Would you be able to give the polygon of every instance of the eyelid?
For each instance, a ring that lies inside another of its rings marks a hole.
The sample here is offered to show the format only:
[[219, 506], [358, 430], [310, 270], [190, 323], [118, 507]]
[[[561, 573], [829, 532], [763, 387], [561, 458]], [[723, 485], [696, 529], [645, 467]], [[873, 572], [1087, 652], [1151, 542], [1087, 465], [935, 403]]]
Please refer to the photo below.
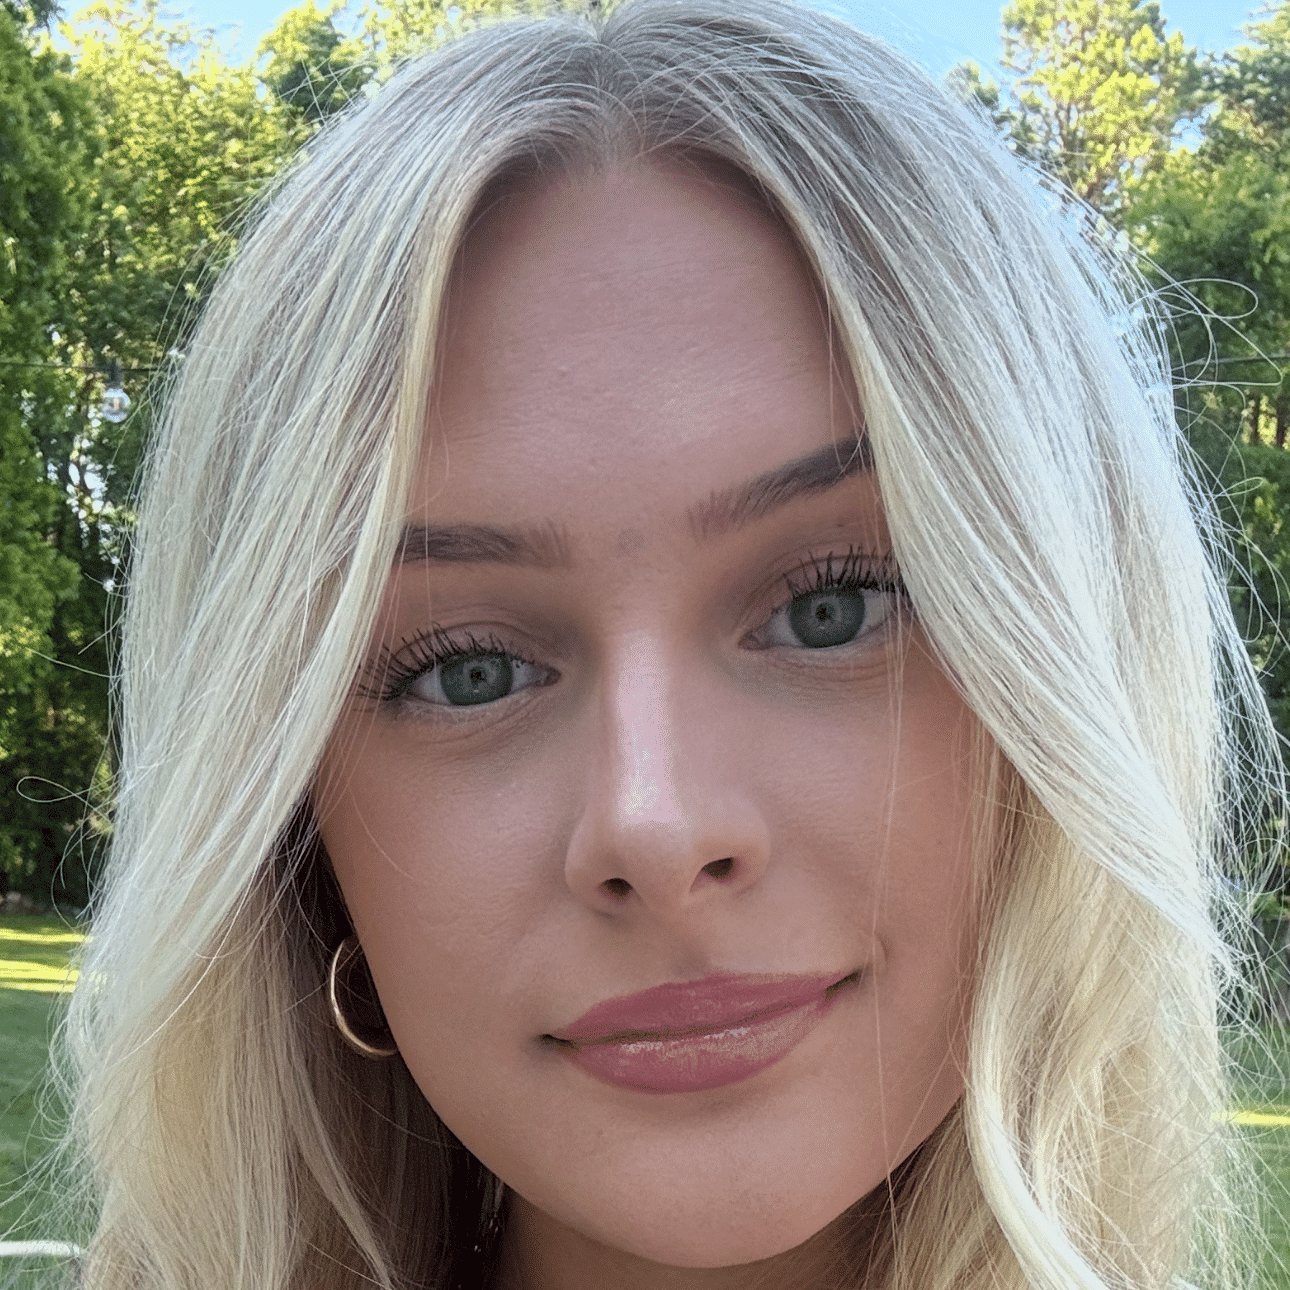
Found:
[[429, 629], [404, 638], [395, 650], [384, 644], [376, 658], [365, 662], [361, 671], [369, 678], [369, 683], [360, 684], [359, 690], [366, 698], [387, 702], [398, 702], [417, 681], [453, 659], [480, 654], [503, 654], [517, 664], [535, 667], [544, 666], [521, 650], [491, 633], [480, 639], [470, 628], [445, 629], [438, 624], [431, 624]]
[[[790, 648], [766, 641], [767, 635], [776, 621], [787, 614], [795, 600], [809, 594], [832, 590], [854, 590], [894, 596], [896, 602], [892, 607], [892, 613], [909, 605], [908, 592], [891, 551], [878, 556], [849, 545], [844, 556], [833, 550], [820, 556], [809, 555], [780, 578], [781, 585], [778, 597], [758, 614], [759, 624], [742, 638], [745, 646], [757, 649]], [[892, 614], [886, 613], [873, 627], [862, 630], [853, 640], [832, 648], [842, 650], [861, 641], [888, 621]], [[827, 652], [800, 644], [797, 649], [812, 653]]]
[[[870, 554], [853, 546], [848, 546], [845, 557], [832, 550], [821, 556], [809, 555], [781, 578], [790, 599], [834, 587], [851, 584], [874, 590], [887, 590], [907, 599], [908, 593], [893, 553], [889, 550], [880, 555]], [[801, 581], [805, 575], [814, 575], [814, 582]]]

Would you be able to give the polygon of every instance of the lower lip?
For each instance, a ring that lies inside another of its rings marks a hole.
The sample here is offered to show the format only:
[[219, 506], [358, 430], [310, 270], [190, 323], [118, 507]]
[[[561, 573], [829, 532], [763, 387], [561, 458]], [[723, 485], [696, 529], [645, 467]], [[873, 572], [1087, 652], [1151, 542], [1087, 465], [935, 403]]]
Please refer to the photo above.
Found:
[[782, 1059], [822, 1021], [831, 1009], [842, 987], [837, 985], [810, 1002], [724, 1028], [676, 1036], [644, 1037], [627, 1041], [596, 1044], [561, 1044], [571, 1061], [592, 1076], [610, 1084], [640, 1091], [664, 1093], [696, 1092], [721, 1087], [751, 1077]]

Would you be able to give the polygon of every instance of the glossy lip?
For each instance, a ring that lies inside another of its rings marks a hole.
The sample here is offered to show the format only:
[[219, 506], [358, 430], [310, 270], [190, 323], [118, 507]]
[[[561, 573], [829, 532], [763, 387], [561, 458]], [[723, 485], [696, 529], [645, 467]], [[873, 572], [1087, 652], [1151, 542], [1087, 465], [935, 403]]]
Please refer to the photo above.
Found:
[[781, 1059], [825, 1017], [839, 993], [859, 980], [859, 971], [843, 975], [714, 974], [694, 982], [668, 983], [636, 994], [614, 998], [593, 1006], [574, 1023], [542, 1038], [560, 1048], [577, 1066], [606, 1083], [648, 1092], [687, 1092], [719, 1087], [747, 1078]]

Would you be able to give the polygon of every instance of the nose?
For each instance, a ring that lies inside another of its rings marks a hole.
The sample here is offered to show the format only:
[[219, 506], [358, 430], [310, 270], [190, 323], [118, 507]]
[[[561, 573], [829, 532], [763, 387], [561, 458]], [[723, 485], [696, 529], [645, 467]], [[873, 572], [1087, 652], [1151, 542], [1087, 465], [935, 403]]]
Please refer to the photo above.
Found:
[[722, 698], [716, 683], [706, 683], [698, 669], [685, 667], [646, 640], [630, 641], [603, 675], [596, 697], [582, 811], [570, 838], [565, 866], [567, 884], [579, 899], [603, 912], [624, 914], [643, 907], [663, 916], [743, 891], [760, 881], [770, 857], [768, 830], [751, 784], [740, 782], [739, 763], [749, 750], [735, 747], [734, 730], [721, 719], [738, 697]]

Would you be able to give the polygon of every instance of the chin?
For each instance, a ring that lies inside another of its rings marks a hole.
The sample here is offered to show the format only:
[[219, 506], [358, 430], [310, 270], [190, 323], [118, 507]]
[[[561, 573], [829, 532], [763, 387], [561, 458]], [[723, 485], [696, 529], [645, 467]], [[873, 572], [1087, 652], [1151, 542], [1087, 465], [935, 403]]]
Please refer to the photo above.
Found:
[[641, 1190], [631, 1195], [621, 1194], [597, 1213], [568, 1214], [563, 1222], [597, 1243], [654, 1264], [676, 1268], [707, 1269], [752, 1264], [777, 1257], [818, 1237], [871, 1189], [872, 1184], [839, 1191], [836, 1187], [813, 1194], [801, 1188], [801, 1174], [785, 1169], [790, 1186], [773, 1186], [762, 1193], [737, 1184], [696, 1194], [695, 1189], [670, 1187], [651, 1196]]
[[747, 1265], [771, 1259], [795, 1249], [821, 1234], [838, 1215], [834, 1214], [796, 1222], [778, 1223], [772, 1228], [762, 1221], [746, 1222], [737, 1220], [713, 1223], [692, 1218], [678, 1230], [634, 1234], [639, 1238], [626, 1251], [654, 1263], [674, 1268], [709, 1269]]

